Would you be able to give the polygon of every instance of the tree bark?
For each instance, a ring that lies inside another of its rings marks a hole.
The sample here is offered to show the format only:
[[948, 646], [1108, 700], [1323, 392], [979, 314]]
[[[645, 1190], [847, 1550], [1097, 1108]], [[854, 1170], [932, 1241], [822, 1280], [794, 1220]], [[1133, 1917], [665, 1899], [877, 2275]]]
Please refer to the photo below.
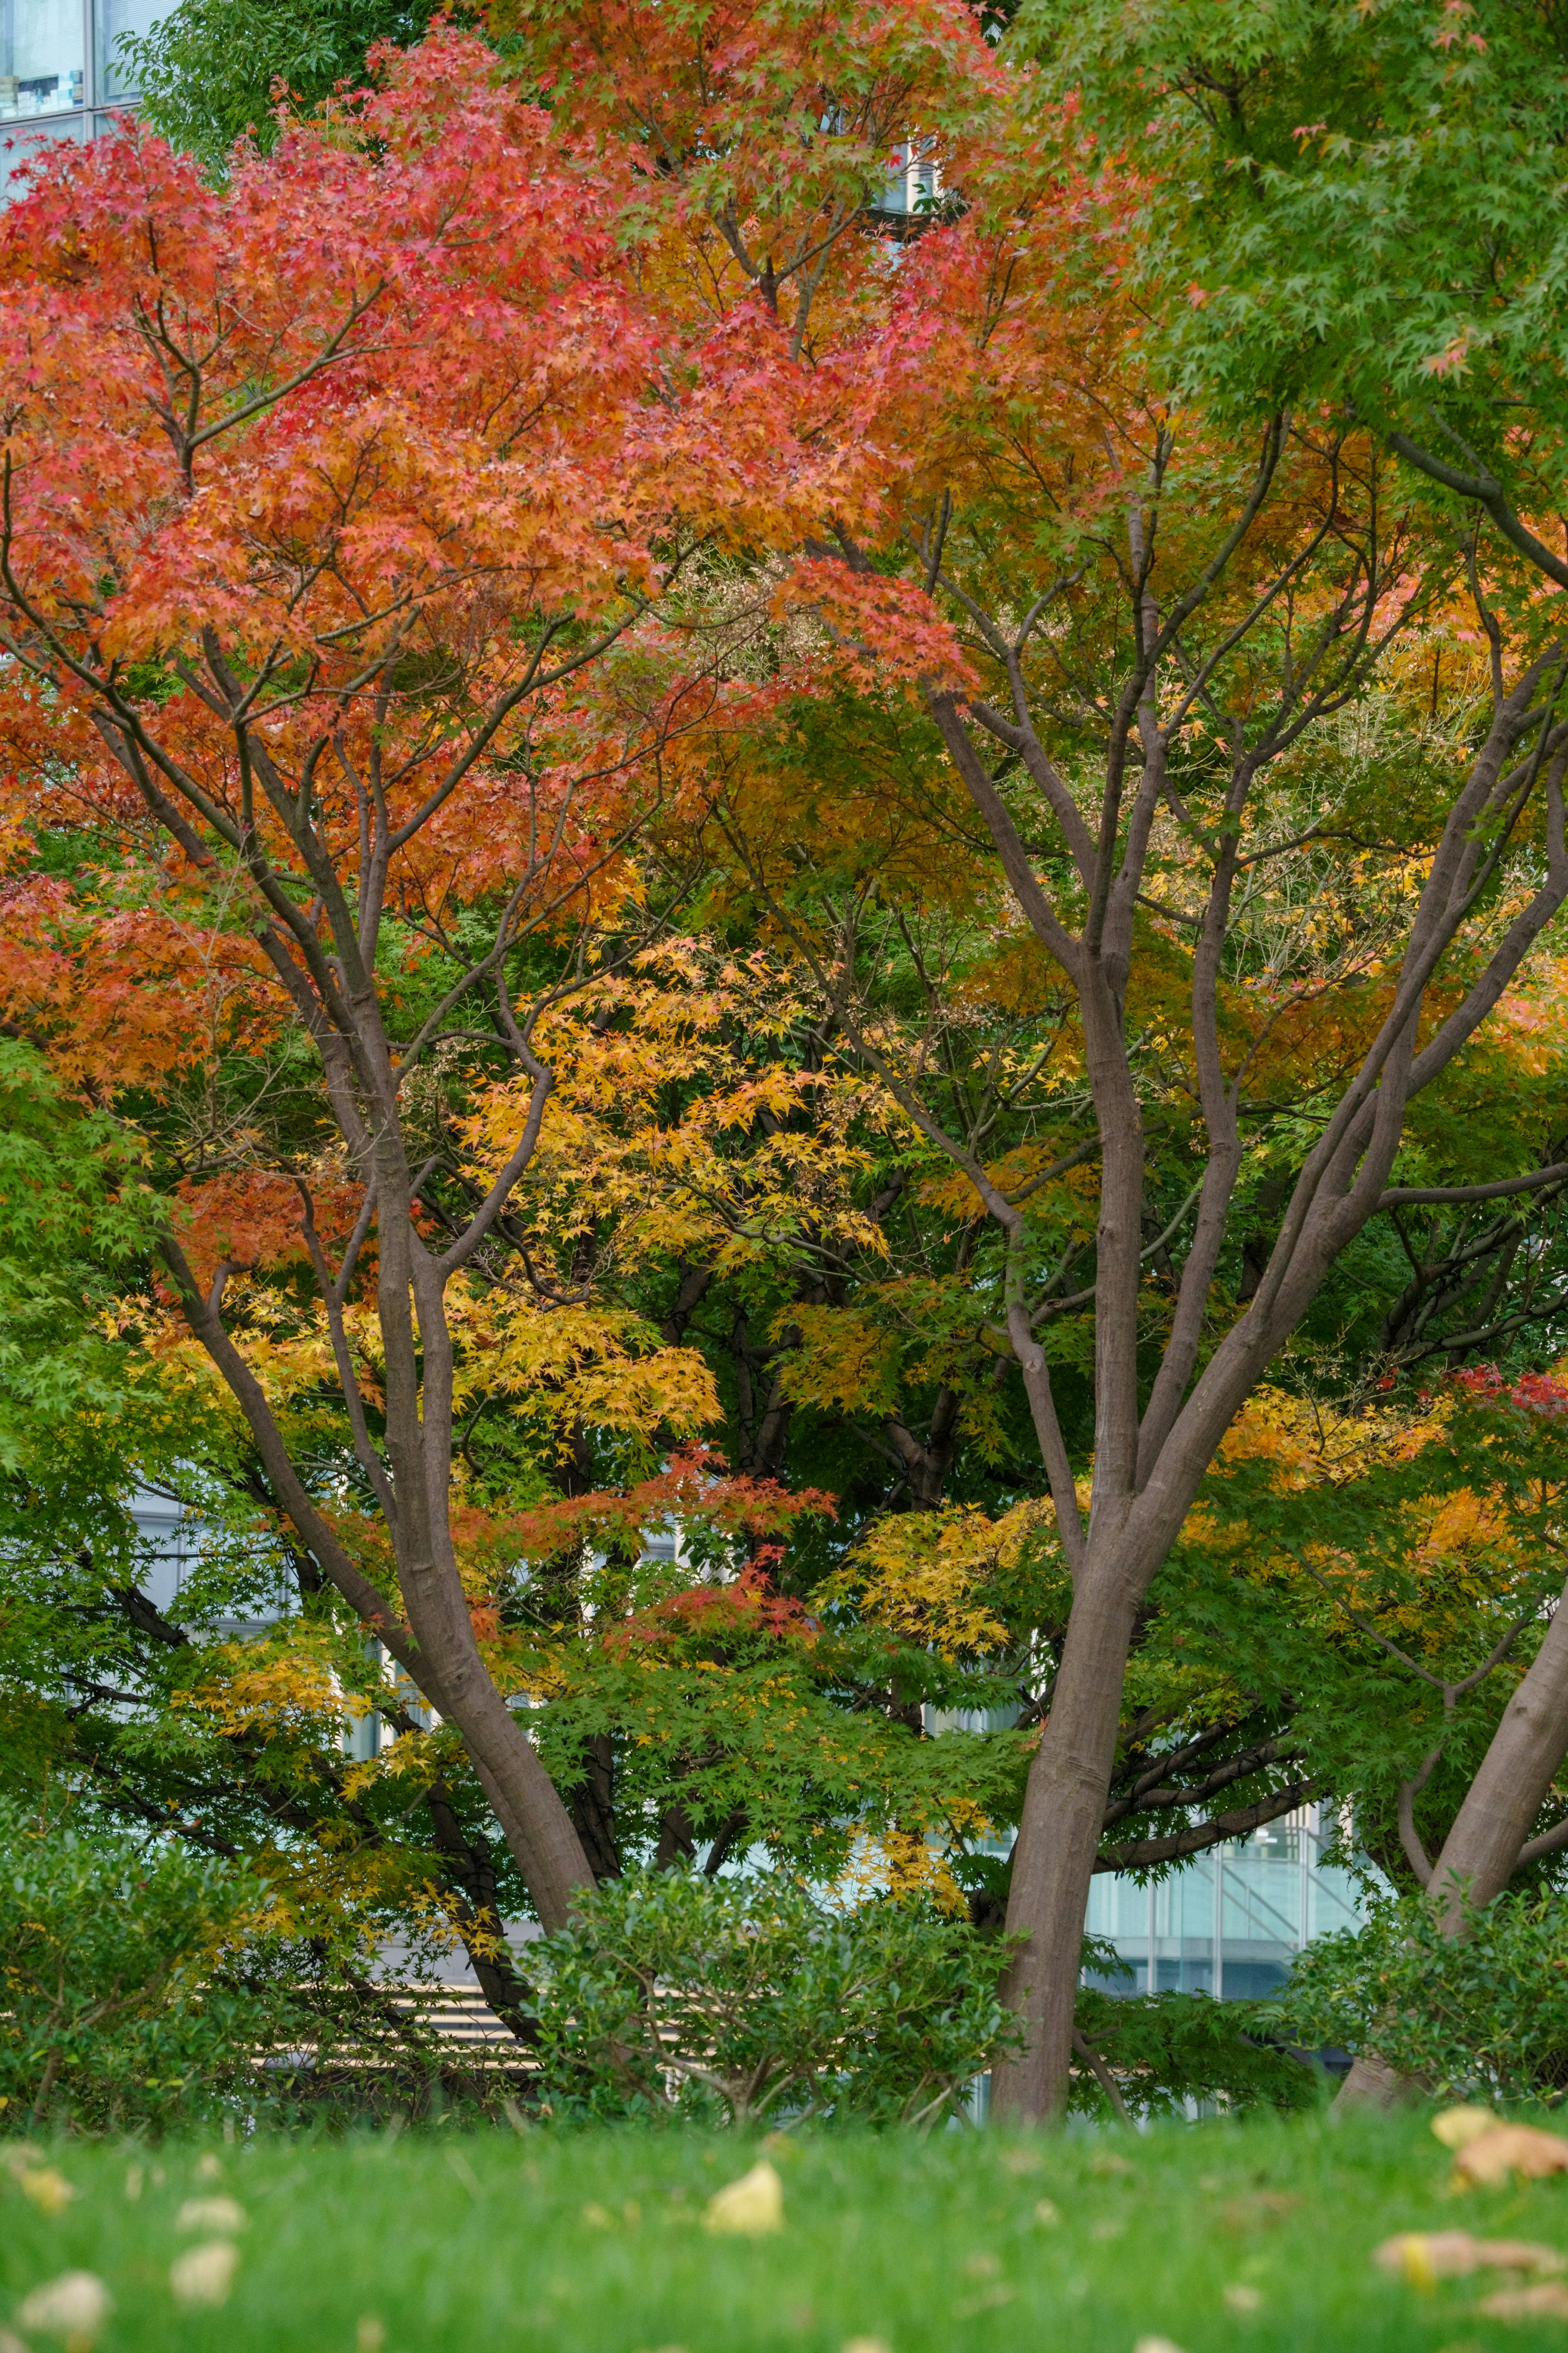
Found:
[[1029, 2020], [1030, 2040], [1025, 2051], [993, 2073], [992, 2109], [999, 2119], [1028, 2121], [1051, 2114], [1061, 2105], [1071, 2059], [1074, 2012], [1088, 1900], [1114, 1764], [1125, 1668], [1142, 1595], [1140, 1583], [1118, 1574], [1114, 1558], [1097, 1560], [1092, 1545], [1066, 1635], [1052, 1707], [1029, 1776], [1016, 1846], [1006, 1928], [1028, 1938], [1007, 1973], [1004, 1999]]
[[1568, 1749], [1568, 1598], [1567, 1591], [1556, 1609], [1538, 1653], [1510, 1700], [1435, 1864], [1431, 1883], [1447, 1935], [1462, 1934], [1466, 1906], [1485, 1905], [1507, 1885], [1520, 1862], [1531, 1829]]

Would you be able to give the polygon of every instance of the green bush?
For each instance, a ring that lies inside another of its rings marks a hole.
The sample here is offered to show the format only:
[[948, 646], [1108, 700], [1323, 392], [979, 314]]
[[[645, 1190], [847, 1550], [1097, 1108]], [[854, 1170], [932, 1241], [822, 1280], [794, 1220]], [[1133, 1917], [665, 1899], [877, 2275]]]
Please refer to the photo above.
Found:
[[242, 1936], [261, 1892], [256, 1880], [232, 1865], [147, 1838], [78, 1833], [11, 1802], [0, 1802], [0, 2118], [7, 2126], [68, 2120], [91, 2126], [165, 2121], [202, 2105], [234, 2073], [236, 2061], [268, 2027], [261, 2004], [209, 1982], [221, 1960]]
[[1428, 1900], [1419, 1895], [1381, 1906], [1363, 1929], [1322, 1937], [1300, 1955], [1279, 2000], [1264, 2007], [1272, 2030], [1304, 2042], [1337, 2044], [1354, 2053], [1373, 2050], [1389, 2064], [1441, 2097], [1483, 2097], [1502, 2102], [1555, 2097], [1568, 2085], [1568, 1905], [1561, 1896], [1504, 1895], [1468, 1916], [1464, 1934], [1446, 1939]]
[[250, 1870], [156, 1837], [116, 1833], [96, 1825], [89, 1833], [0, 1799], [0, 2130], [68, 2126], [76, 2130], [168, 2129], [237, 2112], [279, 2124], [334, 2110], [351, 2115], [493, 2104], [509, 2087], [443, 2044], [420, 2006], [435, 1989], [427, 1968], [416, 1962], [398, 1978], [367, 1972], [359, 1930], [351, 1920], [339, 1945], [277, 1933], [268, 1917], [268, 1889]]
[[668, 2116], [722, 2122], [829, 2116], [837, 2121], [931, 2123], [960, 2107], [969, 2083], [1016, 2042], [1016, 2029], [996, 1996], [1005, 1947], [969, 1928], [891, 1902], [840, 1913], [789, 1881], [710, 1881], [691, 1871], [634, 1873], [597, 1889], [571, 1928], [531, 1948], [541, 1975], [537, 2000], [545, 2101], [554, 2109], [602, 2117]]
[[[1321, 2086], [1311, 2067], [1279, 2045], [1262, 2004], [1251, 2001], [1218, 2001], [1201, 1992], [1175, 1992], [1122, 1998], [1083, 1988], [1076, 2004], [1077, 2023], [1088, 2044], [1111, 2073], [1126, 2111], [1138, 2117], [1173, 2116], [1190, 2113], [1188, 2103], [1238, 2111], [1263, 2105], [1287, 2111], [1312, 2104]], [[1079, 2063], [1072, 2077], [1069, 2107], [1102, 2116], [1110, 2112], [1110, 2102], [1089, 2066]]]

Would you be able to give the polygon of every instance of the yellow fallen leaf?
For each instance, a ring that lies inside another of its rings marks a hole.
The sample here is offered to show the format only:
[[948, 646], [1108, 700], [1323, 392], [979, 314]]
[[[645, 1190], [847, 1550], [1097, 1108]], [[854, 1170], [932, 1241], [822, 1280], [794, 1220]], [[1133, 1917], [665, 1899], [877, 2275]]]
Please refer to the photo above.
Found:
[[582, 2211], [582, 2220], [592, 2227], [609, 2228], [613, 2226], [614, 2216], [601, 2204], [590, 2201]]
[[198, 2231], [231, 2235], [247, 2227], [247, 2218], [244, 2209], [233, 2198], [220, 2196], [185, 2200], [178, 2211], [174, 2226], [179, 2232]]
[[356, 2324], [356, 2353], [382, 2353], [385, 2343], [386, 2332], [384, 2325], [379, 2318], [373, 2316], [363, 2316]]
[[882, 2339], [875, 2337], [858, 2337], [846, 2341], [842, 2348], [842, 2353], [891, 2353], [891, 2349]]
[[1439, 2277], [1462, 2276], [1480, 2268], [1543, 2272], [1557, 2271], [1568, 2267], [1568, 2261], [1558, 2251], [1540, 2243], [1509, 2240], [1479, 2240], [1461, 2231], [1433, 2233], [1407, 2232], [1384, 2242], [1375, 2251], [1373, 2259], [1382, 2268], [1401, 2273], [1412, 2285], [1427, 2288]]
[[1457, 2150], [1499, 2124], [1500, 2120], [1490, 2109], [1479, 2105], [1458, 2105], [1441, 2112], [1431, 2120], [1431, 2131], [1449, 2149]]
[[1034, 2219], [1039, 2225], [1049, 2227], [1058, 2224], [1060, 2221], [1059, 2210], [1050, 2199], [1040, 2199], [1034, 2207]]
[[1001, 2161], [1005, 2170], [1013, 2175], [1019, 2176], [1038, 2170], [1042, 2161], [1037, 2151], [1027, 2147], [1016, 2147], [1004, 2151]]
[[104, 2283], [89, 2271], [72, 2270], [34, 2290], [20, 2306], [15, 2317], [23, 2330], [61, 2337], [70, 2345], [90, 2348], [113, 2308], [113, 2300]]
[[1455, 2176], [1462, 2181], [1489, 2186], [1504, 2186], [1511, 2177], [1534, 2178], [1568, 2171], [1568, 2140], [1529, 2126], [1495, 2126], [1461, 2147], [1456, 2158]]
[[212, 2182], [221, 2180], [224, 2174], [223, 2163], [215, 2153], [209, 2151], [203, 2154], [197, 2161], [195, 2170], [198, 2180]]
[[169, 2275], [171, 2290], [179, 2303], [193, 2306], [218, 2306], [226, 2302], [239, 2261], [239, 2251], [231, 2242], [216, 2241], [191, 2249], [172, 2264]]
[[1477, 2316], [1512, 2321], [1538, 2318], [1568, 2318], [1568, 2285], [1556, 2280], [1528, 2286], [1501, 2289], [1480, 2302], [1475, 2308]]
[[1166, 2337], [1150, 2335], [1141, 2337], [1135, 2341], [1134, 2353], [1183, 2353], [1183, 2348]]
[[52, 2216], [59, 2212], [79, 2194], [55, 2167], [22, 2170], [17, 2177], [23, 2193], [47, 2215]]
[[1223, 2291], [1223, 2300], [1229, 2310], [1237, 2316], [1246, 2316], [1255, 2314], [1261, 2309], [1264, 2300], [1262, 2294], [1256, 2286], [1244, 2283], [1235, 2283], [1226, 2285]]
[[714, 2232], [750, 2235], [765, 2235], [784, 2229], [782, 2185], [775, 2168], [764, 2159], [744, 2175], [715, 2193], [708, 2203], [705, 2215], [706, 2227]]

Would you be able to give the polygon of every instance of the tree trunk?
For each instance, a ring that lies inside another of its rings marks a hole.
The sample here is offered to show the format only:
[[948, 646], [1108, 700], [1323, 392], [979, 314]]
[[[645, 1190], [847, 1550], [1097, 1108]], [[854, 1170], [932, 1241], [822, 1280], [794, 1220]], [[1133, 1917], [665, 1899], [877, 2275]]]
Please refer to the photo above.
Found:
[[566, 1926], [576, 1894], [596, 1883], [570, 1814], [524, 1731], [485, 1669], [468, 1618], [454, 1565], [448, 1578], [408, 1573], [400, 1563], [400, 1582], [411, 1630], [432, 1672], [433, 1694], [442, 1714], [458, 1730], [546, 1931]]
[[[1437, 1907], [1444, 1935], [1455, 1940], [1465, 1933], [1468, 1910], [1488, 1904], [1505, 1888], [1522, 1859], [1529, 1860], [1527, 1835], [1568, 1749], [1568, 1592], [1565, 1588], [1539, 1651], [1509, 1703], [1429, 1875], [1428, 1891]], [[1403, 2076], [1373, 2049], [1357, 2057], [1336, 2104], [1387, 2108], [1399, 2100], [1418, 2097], [1425, 2087], [1418, 2079]]]
[[1465, 1907], [1486, 1905], [1506, 1886], [1518, 1864], [1530, 1831], [1568, 1750], [1568, 1593], [1564, 1591], [1537, 1655], [1510, 1701], [1447, 1836], [1432, 1873], [1431, 1890], [1440, 1905], [1445, 1933], [1454, 1936], [1462, 1931]]
[[1125, 1668], [1142, 1591], [1139, 1581], [1125, 1575], [1115, 1546], [1110, 1557], [1089, 1558], [1079, 1580], [1051, 1707], [1028, 1778], [1005, 1928], [1028, 1938], [1008, 1971], [1004, 1998], [1026, 2022], [1029, 2041], [1019, 2057], [994, 2071], [992, 2112], [1000, 2119], [1034, 2120], [1059, 2113], [1065, 2104], [1087, 1903], [1116, 1752]]
[[1335, 2098], [1335, 2106], [1360, 2107], [1384, 2113], [1422, 2096], [1426, 2087], [1419, 2078], [1403, 2074], [1373, 2051], [1358, 2056]]

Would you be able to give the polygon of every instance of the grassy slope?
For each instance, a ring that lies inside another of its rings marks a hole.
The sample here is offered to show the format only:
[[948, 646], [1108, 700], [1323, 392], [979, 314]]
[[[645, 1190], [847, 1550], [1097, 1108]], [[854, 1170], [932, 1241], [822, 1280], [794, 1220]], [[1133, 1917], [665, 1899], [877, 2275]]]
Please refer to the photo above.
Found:
[[[0, 2174], [0, 2327], [27, 2291], [70, 2266], [104, 2277], [118, 2305], [99, 2353], [350, 2353], [384, 2342], [384, 2353], [837, 2353], [853, 2337], [874, 2337], [895, 2353], [1131, 2353], [1140, 2335], [1163, 2335], [1192, 2353], [1460, 2353], [1568, 2342], [1568, 2322], [1508, 2326], [1470, 2316], [1482, 2285], [1456, 2281], [1426, 2296], [1371, 2267], [1370, 2250], [1394, 2230], [1452, 2228], [1544, 2239], [1568, 2252], [1568, 2179], [1456, 2199], [1447, 2189], [1447, 2160], [1421, 2117], [1339, 2124], [1317, 2117], [1035, 2142], [948, 2133], [930, 2140], [817, 2138], [781, 2156], [788, 2227], [772, 2241], [716, 2240], [700, 2226], [706, 2197], [755, 2158], [753, 2146], [668, 2136], [442, 2133], [217, 2147], [223, 2179], [198, 2179], [196, 2146], [143, 2151], [141, 2197], [126, 2199], [127, 2150], [63, 2144], [53, 2158], [81, 2194], [51, 2220]], [[221, 2190], [238, 2198], [250, 2214], [235, 2294], [223, 2311], [178, 2313], [166, 2284], [181, 2201]], [[1226, 2285], [1259, 2292], [1252, 2315], [1226, 2306]], [[1054, 2225], [1037, 2217], [1042, 2199], [1059, 2210]]]

